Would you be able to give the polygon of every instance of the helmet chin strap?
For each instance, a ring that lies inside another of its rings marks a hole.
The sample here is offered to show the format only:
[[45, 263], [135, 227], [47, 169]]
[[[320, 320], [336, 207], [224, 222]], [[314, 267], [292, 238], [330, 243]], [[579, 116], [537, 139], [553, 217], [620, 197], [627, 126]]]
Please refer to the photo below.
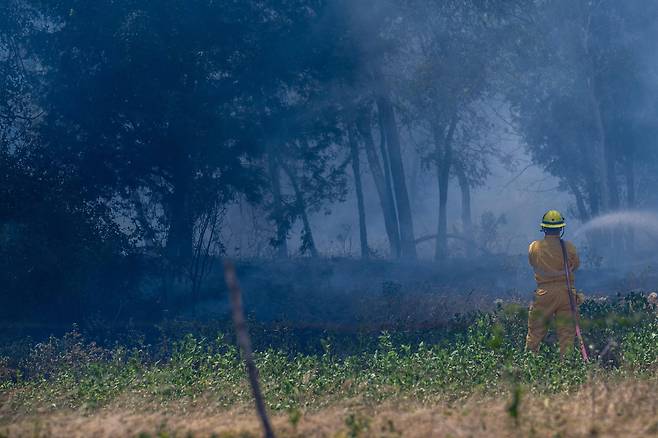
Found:
[[561, 229], [560, 238], [562, 239], [564, 235], [565, 231], [565, 229], [563, 226]]

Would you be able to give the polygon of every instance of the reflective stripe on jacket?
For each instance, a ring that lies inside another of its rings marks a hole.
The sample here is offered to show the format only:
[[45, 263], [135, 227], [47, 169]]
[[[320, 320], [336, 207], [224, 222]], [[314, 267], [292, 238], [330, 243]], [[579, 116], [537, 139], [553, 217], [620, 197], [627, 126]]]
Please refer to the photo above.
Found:
[[[529, 263], [533, 267], [538, 288], [563, 285], [567, 284], [564, 269], [563, 256], [559, 236], [546, 235], [544, 239], [532, 242], [529, 247]], [[575, 278], [572, 272], [579, 268], [580, 263], [575, 246], [571, 242], [565, 241], [570, 269], [572, 273], [571, 278], [573, 288]]]

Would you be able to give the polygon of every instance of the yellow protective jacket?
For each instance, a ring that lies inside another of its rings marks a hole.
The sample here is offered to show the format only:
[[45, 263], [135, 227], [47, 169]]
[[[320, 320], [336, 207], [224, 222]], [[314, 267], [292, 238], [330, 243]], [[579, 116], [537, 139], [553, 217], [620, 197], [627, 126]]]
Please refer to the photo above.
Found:
[[[539, 289], [552, 288], [566, 285], [566, 278], [564, 270], [563, 256], [559, 236], [554, 236], [548, 235], [542, 240], [538, 240], [531, 243], [529, 247], [529, 261], [534, 270], [536, 283]], [[571, 242], [565, 241], [568, 260], [571, 272], [571, 286], [574, 287], [575, 277], [572, 272], [579, 268], [580, 263], [575, 246]]]

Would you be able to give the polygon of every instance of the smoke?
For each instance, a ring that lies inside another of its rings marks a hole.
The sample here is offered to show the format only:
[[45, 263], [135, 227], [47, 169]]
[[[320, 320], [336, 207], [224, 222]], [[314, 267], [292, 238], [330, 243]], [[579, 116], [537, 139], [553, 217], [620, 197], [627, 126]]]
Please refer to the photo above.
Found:
[[[540, 237], [539, 222], [542, 214], [548, 209], [558, 209], [570, 217], [570, 232], [577, 227], [574, 198], [559, 178], [535, 163], [524, 146], [505, 104], [500, 105], [501, 96], [493, 94], [479, 103], [483, 106], [498, 106], [494, 112], [484, 110], [493, 125], [494, 144], [505, 160], [491, 159], [490, 172], [483, 186], [472, 188], [472, 220], [477, 225], [483, 215], [490, 213], [495, 217], [505, 215], [506, 223], [500, 228], [506, 245], [500, 245], [501, 253], [524, 254], [529, 242]], [[345, 16], [347, 24], [359, 41], [359, 64], [364, 71], [380, 65], [395, 92], [418, 60], [402, 50], [408, 41], [395, 33], [426, 27], [427, 16], [404, 9], [403, 2], [381, 1], [374, 6], [356, 2], [335, 2], [331, 13]], [[411, 202], [416, 238], [436, 233], [438, 214], [438, 192], [435, 167], [425, 165], [417, 144], [419, 133], [405, 126], [415, 120], [406, 120], [402, 104], [398, 109], [404, 163]], [[352, 189], [343, 202], [336, 202], [309, 216], [318, 250], [325, 256], [358, 256], [359, 245], [356, 200]], [[638, 88], [647, 92], [638, 94], [648, 96], [628, 108], [628, 114], [639, 123], [655, 119], [656, 108], [651, 97], [656, 95], [656, 72], [658, 68], [652, 53], [655, 43], [639, 37], [656, 31], [657, 26], [644, 23], [641, 29], [629, 25], [620, 27], [622, 34], [614, 36], [624, 47], [632, 49], [637, 77], [619, 79], [628, 82], [639, 83]], [[258, 255], [266, 252], [271, 226], [257, 213], [238, 214], [236, 207], [229, 216], [227, 249], [242, 248], [241, 255], [245, 255], [245, 245], [237, 240], [249, 240]], [[378, 255], [387, 256], [388, 247], [381, 209], [366, 160], [362, 155], [361, 168], [364, 191], [369, 245]], [[602, 216], [580, 227], [574, 237], [581, 240], [591, 230], [622, 226], [631, 228], [640, 236], [656, 237], [656, 223], [652, 213], [630, 211]], [[537, 29], [553, 29], [548, 50], [557, 53], [565, 50], [576, 54], [580, 49], [578, 35], [564, 31], [564, 10], [556, 4], [544, 16], [545, 20]], [[654, 166], [654, 160], [637, 160], [636, 196], [645, 206], [655, 202], [651, 189], [655, 176], [642, 166]], [[453, 178], [450, 183], [448, 203], [448, 231], [457, 235], [461, 228], [461, 200], [457, 181]], [[556, 65], [563, 79], [572, 77], [584, 61], [576, 55], [567, 57], [570, 65]], [[637, 23], [648, 1], [625, 6], [622, 11]], [[430, 260], [433, 255], [433, 240], [418, 246], [420, 257]], [[300, 226], [295, 224], [290, 237], [291, 251], [299, 246]], [[381, 50], [391, 45], [398, 46], [393, 52], [394, 56], [382, 59]], [[363, 96], [371, 84], [355, 81], [353, 88], [363, 87]], [[260, 226], [258, 233], [253, 230], [253, 216], [259, 216]], [[635, 156], [648, 155], [652, 151], [636, 149]], [[372, 133], [376, 143], [381, 142], [375, 126]], [[494, 79], [503, 73], [493, 68], [491, 72]], [[601, 31], [613, 35], [617, 27]], [[621, 143], [633, 147], [633, 138]], [[647, 245], [654, 240], [650, 238], [641, 243]], [[453, 246], [458, 247], [460, 242], [454, 241]], [[604, 3], [601, 7], [612, 7]], [[336, 100], [344, 97], [341, 93]]]
[[611, 290], [615, 289], [619, 291], [623, 290], [652, 288], [655, 283], [657, 273], [654, 267], [658, 261], [656, 250], [658, 246], [658, 213], [650, 211], [632, 211], [628, 210], [609, 213], [595, 218], [583, 224], [572, 234], [572, 238], [579, 248], [585, 269], [597, 273], [600, 289]]

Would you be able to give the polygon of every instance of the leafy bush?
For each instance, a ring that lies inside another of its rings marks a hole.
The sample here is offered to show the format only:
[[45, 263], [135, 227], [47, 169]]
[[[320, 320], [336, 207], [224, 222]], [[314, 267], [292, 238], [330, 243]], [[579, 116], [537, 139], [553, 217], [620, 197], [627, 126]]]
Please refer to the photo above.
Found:
[[[561, 358], [555, 345], [549, 343], [537, 354], [526, 353], [523, 348], [527, 317], [527, 310], [515, 305], [499, 306], [495, 312], [461, 315], [452, 329], [435, 332], [384, 332], [365, 342], [363, 335], [350, 338], [329, 336], [318, 339], [323, 352], [313, 353], [282, 348], [276, 336], [270, 339], [270, 345], [255, 354], [266, 399], [271, 408], [291, 412], [322, 407], [336, 401], [353, 398], [372, 404], [391, 398], [409, 398], [423, 402], [443, 398], [458, 398], [476, 392], [493, 395], [511, 390], [551, 393], [575, 389], [594, 376], [609, 378], [619, 375], [643, 376], [655, 372], [658, 367], [658, 323], [652, 309], [643, 307], [635, 295], [609, 301], [589, 301], [582, 308], [584, 332], [595, 360], [585, 365], [577, 353]], [[95, 407], [117, 399], [121, 394], [132, 399], [166, 403], [172, 399], [211, 397], [224, 407], [250, 402], [251, 394], [237, 349], [222, 335], [211, 338], [189, 334], [160, 346], [102, 348], [74, 331], [60, 339], [54, 338], [34, 346], [16, 370], [17, 378], [3, 381], [2, 392], [12, 390], [11, 405], [16, 409], [29, 410], [44, 406]], [[357, 352], [350, 340], [364, 348]], [[265, 336], [265, 331], [256, 331], [258, 337]], [[258, 345], [268, 344], [259, 338]], [[614, 352], [614, 361], [608, 359]]]

